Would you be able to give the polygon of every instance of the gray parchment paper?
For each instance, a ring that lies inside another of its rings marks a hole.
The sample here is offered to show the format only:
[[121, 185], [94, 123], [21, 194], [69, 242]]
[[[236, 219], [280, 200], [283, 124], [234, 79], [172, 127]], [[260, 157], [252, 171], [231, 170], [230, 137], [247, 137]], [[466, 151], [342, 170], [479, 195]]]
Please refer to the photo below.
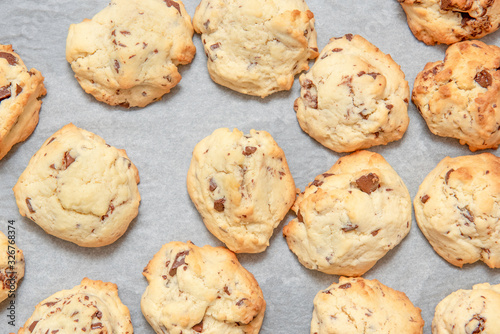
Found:
[[[108, 0], [0, 0], [0, 44], [12, 44], [29, 68], [34, 67], [44, 75], [48, 95], [44, 98], [38, 127], [27, 141], [17, 145], [0, 163], [0, 230], [6, 233], [8, 220], [14, 220], [17, 244], [25, 252], [26, 274], [20, 285], [15, 302], [15, 327], [8, 325], [8, 302], [0, 303], [0, 333], [16, 332], [32, 313], [36, 304], [57, 291], [78, 285], [83, 277], [117, 283], [122, 302], [129, 307], [136, 334], [154, 333], [140, 311], [140, 298], [147, 285], [141, 271], [163, 244], [176, 240], [218, 246], [222, 244], [208, 232], [187, 193], [185, 182], [192, 151], [197, 142], [220, 127], [237, 128], [247, 133], [252, 128], [269, 131], [285, 152], [296, 186], [302, 189], [319, 174], [327, 170], [341, 155], [322, 147], [299, 128], [292, 103], [299, 94], [298, 78], [290, 91], [274, 94], [264, 99], [242, 95], [212, 83], [206, 69], [206, 59], [199, 36], [194, 37], [197, 54], [192, 64], [182, 67], [180, 84], [161, 100], [142, 109], [127, 110], [98, 102], [80, 88], [65, 58], [65, 41], [69, 25], [92, 17], [108, 4]], [[123, 237], [109, 247], [87, 249], [48, 235], [30, 220], [20, 216], [13, 195], [12, 188], [33, 154], [50, 135], [69, 122], [101, 136], [111, 145], [125, 149], [139, 170], [141, 178], [139, 188], [142, 198], [139, 214]], [[348, 33], [360, 34], [393, 58], [403, 69], [412, 88], [415, 76], [427, 62], [443, 59], [446, 46], [427, 46], [415, 39], [408, 28], [404, 13], [396, 0], [306, 0], [315, 16], [319, 50], [323, 48], [330, 38]], [[405, 292], [414, 304], [422, 309], [426, 333], [430, 333], [430, 327], [436, 303], [453, 291], [483, 282], [500, 283], [500, 270], [491, 270], [481, 262], [456, 269], [433, 251], [413, 220], [411, 231], [404, 241], [384, 257], [363, 277], [378, 280], [395, 289]], [[318, 291], [327, 287], [339, 278], [303, 268], [289, 250], [281, 232], [283, 226], [295, 216], [290, 213], [276, 230], [269, 248], [262, 254], [239, 254], [238, 258], [260, 283], [268, 305], [261, 334], [309, 333], [313, 298]], [[383, 155], [404, 180], [413, 199], [423, 178], [444, 157], [471, 154], [467, 147], [460, 146], [457, 141], [432, 135], [413, 104], [409, 106], [410, 125], [403, 139], [385, 146], [370, 149]], [[500, 45], [500, 31], [482, 39], [486, 43]], [[187, 11], [192, 16], [199, 1], [185, 0]]]

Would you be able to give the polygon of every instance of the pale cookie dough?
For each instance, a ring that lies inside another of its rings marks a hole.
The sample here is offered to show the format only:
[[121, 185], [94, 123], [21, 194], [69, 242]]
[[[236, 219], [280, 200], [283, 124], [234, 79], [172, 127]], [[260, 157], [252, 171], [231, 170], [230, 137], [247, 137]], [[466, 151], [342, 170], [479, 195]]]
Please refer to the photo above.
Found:
[[119, 105], [125, 107], [143, 107], [150, 103], [159, 99], [177, 85], [181, 78], [176, 66], [190, 63], [196, 51], [192, 42], [193, 30], [190, 17], [181, 1], [165, 0], [111, 0], [110, 4], [90, 20], [85, 19], [82, 23], [70, 25], [66, 46], [66, 58], [75, 73], [76, 78], [83, 89], [97, 99], [110, 105]]
[[193, 18], [193, 25], [196, 32], [200, 33], [207, 58], [208, 71], [214, 82], [241, 93], [263, 97], [282, 90], [288, 90], [292, 87], [295, 75], [309, 68], [308, 61], [317, 57], [318, 53], [314, 23], [314, 15], [303, 0], [255, 0], [251, 1], [239, 0], [202, 0], [198, 6]]
[[14, 145], [27, 139], [35, 129], [39, 119], [39, 113], [42, 102], [40, 98], [47, 93], [43, 83], [44, 79], [40, 72], [33, 68], [29, 71], [18, 54], [14, 52], [11, 45], [0, 45], [0, 160], [4, 157]]
[[421, 316], [421, 310], [413, 305], [406, 295], [382, 284], [376, 280], [368, 280], [361, 278], [353, 278], [339, 277], [339, 283], [334, 283], [327, 289], [319, 292], [314, 299], [314, 307], [310, 333], [315, 334], [405, 334], [423, 334], [424, 321]]
[[384, 159], [380, 154], [364, 151], [358, 151], [350, 155], [340, 158], [327, 172], [317, 176], [314, 181], [298, 197], [292, 209], [298, 216], [283, 228], [283, 233], [291, 251], [297, 255], [298, 259], [305, 267], [329, 274], [351, 276], [360, 276], [370, 269], [381, 258], [407, 235], [411, 226], [411, 199], [407, 189], [400, 177]]
[[124, 234], [129, 224], [137, 214], [140, 200], [137, 184], [139, 180], [138, 170], [129, 159], [124, 150], [120, 150], [106, 144], [101, 137], [72, 125], [68, 124], [52, 135], [32, 158], [13, 189], [20, 214], [31, 219], [49, 234], [85, 247], [97, 247], [111, 244]]
[[25, 264], [24, 259], [23, 252], [16, 246], [12, 237], [15, 234], [8, 233], [15, 230], [8, 228], [13, 226], [8, 223], [7, 227], [8, 237], [0, 231], [0, 303], [7, 298], [14, 298], [19, 281], [24, 277]]
[[496, 0], [398, 0], [407, 15], [407, 21], [410, 28], [416, 38], [429, 45], [433, 45], [437, 43], [451, 44], [468, 39], [474, 39], [482, 37], [497, 30], [500, 25], [500, 1]]
[[63, 290], [56, 293], [42, 301], [37, 305], [33, 314], [19, 330], [18, 334], [76, 333], [86, 333], [128, 334], [132, 334], [133, 330], [129, 310], [121, 301], [118, 295], [118, 290], [116, 285], [112, 283], [91, 280], [85, 277], [80, 284], [69, 290]]
[[414, 201], [415, 216], [420, 229], [437, 253], [453, 265], [460, 267], [464, 264], [473, 263], [479, 260], [484, 261], [490, 268], [500, 268], [500, 158], [488, 153], [452, 158], [446, 157], [428, 174], [420, 186]]
[[378, 145], [382, 145], [401, 139], [408, 126], [409, 120], [407, 110], [409, 99], [409, 87], [404, 74], [392, 58], [360, 36], [349, 34], [341, 38], [332, 38], [308, 73], [300, 75], [301, 95], [295, 102], [294, 107], [301, 128], [313, 138], [323, 145], [337, 152], [349, 152]]
[[255, 253], [264, 251], [267, 247], [274, 230], [283, 219], [294, 202], [296, 193], [294, 181], [288, 167], [284, 153], [268, 132], [252, 130], [247, 136], [237, 129], [231, 131], [225, 127], [215, 131], [196, 145], [187, 177], [187, 186], [190, 197], [200, 213], [207, 228], [232, 251], [237, 252]]
[[472, 290], [459, 290], [452, 293], [442, 300], [436, 307], [434, 317], [432, 324], [432, 334], [498, 334], [500, 327], [500, 285], [492, 285], [485, 283], [472, 286]]
[[156, 333], [161, 334], [194, 334], [198, 333], [209, 334], [258, 334], [265, 314], [266, 304], [261, 290], [253, 275], [243, 268], [234, 254], [225, 248], [208, 246], [198, 247], [191, 243], [171, 242], [164, 245], [148, 264], [143, 273], [149, 284], [142, 297], [141, 306], [143, 314]]
[[426, 122], [431, 132], [436, 135], [459, 139], [461, 145], [468, 145], [471, 151], [490, 148], [496, 149], [500, 143], [500, 74], [497, 70], [500, 66], [500, 47], [493, 45], [487, 45], [479, 41], [466, 41], [452, 45], [447, 49], [444, 61], [439, 61], [427, 64], [422, 72], [417, 75], [414, 85], [412, 99]]

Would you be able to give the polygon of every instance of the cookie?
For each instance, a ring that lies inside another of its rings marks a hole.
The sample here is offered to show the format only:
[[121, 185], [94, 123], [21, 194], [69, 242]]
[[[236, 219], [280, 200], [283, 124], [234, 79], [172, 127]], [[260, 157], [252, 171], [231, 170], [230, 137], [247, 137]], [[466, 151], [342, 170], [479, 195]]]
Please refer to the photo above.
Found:
[[500, 319], [498, 315], [500, 311], [500, 285], [492, 285], [485, 283], [472, 286], [472, 290], [459, 290], [452, 293], [442, 300], [436, 307], [434, 317], [432, 324], [432, 334], [451, 334], [467, 333], [476, 334], [480, 333], [487, 334], [497, 334], [500, 327]]
[[400, 243], [410, 230], [411, 224], [411, 199], [407, 189], [400, 177], [384, 159], [380, 154], [365, 151], [358, 151], [341, 158], [326, 172], [317, 176], [299, 196], [292, 208], [297, 217], [284, 227], [283, 232], [290, 249], [305, 267], [329, 274], [349, 276], [360, 276], [367, 271], [390, 250]]
[[479, 260], [484, 261], [490, 268], [500, 268], [500, 228], [498, 222], [500, 218], [500, 158], [488, 153], [478, 155], [464, 156], [454, 158], [446, 157], [427, 175], [420, 186], [414, 201], [415, 216], [421, 231], [438, 254], [451, 264], [460, 267], [464, 264], [473, 263]]
[[318, 53], [314, 23], [314, 15], [303, 0], [277, 0], [273, 1], [259, 0], [250, 1], [234, 0], [201, 0], [193, 16], [193, 27], [201, 36], [207, 58], [208, 71], [213, 81], [223, 86], [244, 94], [265, 97], [275, 92], [288, 90], [292, 87], [295, 75], [309, 68], [308, 61], [317, 57]]
[[[15, 244], [14, 240], [11, 233], [7, 234], [12, 238], [8, 238], [4, 233], [0, 232], [0, 303], [6, 299], [15, 297], [15, 291], [17, 288], [19, 282], [24, 276], [25, 265], [23, 253]], [[10, 229], [7, 231], [15, 231]]]
[[118, 290], [116, 284], [83, 278], [81, 284], [69, 290], [63, 290], [56, 293], [42, 301], [35, 307], [35, 311], [18, 332], [18, 334], [72, 333], [103, 333], [132, 334], [133, 330], [129, 310], [121, 301], [118, 295]]
[[406, 295], [382, 284], [375, 279], [369, 280], [361, 278], [353, 278], [339, 277], [339, 283], [334, 283], [327, 289], [319, 292], [314, 299], [314, 307], [310, 334], [341, 334], [348, 333], [353, 334], [388, 333], [423, 334], [424, 321], [421, 316], [421, 310], [413, 305]]
[[308, 73], [300, 75], [301, 96], [296, 99], [294, 106], [297, 118], [302, 129], [321, 144], [337, 152], [349, 152], [387, 143], [401, 139], [408, 126], [409, 120], [407, 110], [409, 99], [409, 86], [401, 69], [389, 55], [385, 54], [361, 36], [349, 34], [339, 38], [332, 38]]
[[97, 247], [111, 244], [124, 234], [129, 224], [137, 214], [140, 200], [138, 189], [139, 175], [136, 167], [129, 159], [124, 150], [120, 150], [106, 144], [102, 138], [85, 130], [78, 128], [72, 124], [68, 124], [52, 135], [32, 158], [13, 189], [20, 214], [31, 219], [49, 234], [85, 247]]
[[66, 46], [66, 58], [74, 72], [76, 78], [83, 89], [97, 99], [110, 105], [119, 105], [125, 107], [143, 107], [161, 98], [182, 80], [176, 66], [190, 63], [196, 51], [192, 41], [193, 31], [190, 18], [181, 1], [167, 0], [111, 0], [109, 6], [102, 10], [91, 19], [70, 26]]
[[471, 151], [490, 148], [496, 149], [500, 142], [500, 74], [497, 70], [500, 66], [500, 47], [493, 45], [487, 45], [479, 41], [466, 41], [452, 45], [447, 49], [444, 61], [439, 61], [427, 64], [422, 72], [418, 74], [415, 80], [412, 99], [426, 122], [431, 132], [438, 136], [449, 137], [459, 139], [461, 145], [468, 145]]
[[465, 0], [398, 0], [407, 15], [407, 21], [410, 28], [415, 37], [428, 45], [433, 45], [438, 43], [447, 44], [452, 44], [463, 40], [480, 38], [497, 30], [500, 24], [500, 1], [494, 0], [483, 0], [479, 1]]
[[14, 52], [11, 45], [0, 45], [0, 160], [4, 157], [14, 145], [27, 139], [35, 129], [39, 119], [39, 113], [42, 102], [40, 98], [46, 94], [46, 90], [43, 83], [44, 79], [40, 72], [33, 68], [29, 71], [18, 54]]
[[173, 334], [192, 333], [216, 334], [220, 333], [235, 334], [255, 334], [259, 332], [263, 320], [266, 304], [261, 290], [253, 275], [243, 268], [234, 254], [225, 248], [208, 246], [198, 247], [191, 243], [171, 242], [164, 245], [148, 264], [143, 273], [149, 284], [142, 297], [141, 308], [145, 317], [156, 333], [160, 334], [167, 333]]
[[209, 231], [234, 252], [255, 253], [264, 251], [267, 247], [274, 230], [284, 218], [295, 200], [295, 185], [283, 151], [268, 132], [252, 130], [247, 136], [237, 129], [231, 131], [225, 127], [215, 131], [196, 145], [187, 177], [188, 192]]

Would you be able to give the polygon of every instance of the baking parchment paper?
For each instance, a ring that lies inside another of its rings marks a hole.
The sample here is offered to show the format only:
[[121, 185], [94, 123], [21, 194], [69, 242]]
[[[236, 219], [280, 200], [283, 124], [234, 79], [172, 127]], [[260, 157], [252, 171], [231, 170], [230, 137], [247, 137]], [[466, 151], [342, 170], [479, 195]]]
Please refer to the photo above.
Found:
[[[296, 119], [293, 104], [300, 91], [297, 77], [292, 90], [274, 94], [264, 99], [239, 94], [213, 83], [206, 70], [206, 61], [199, 35], [194, 36], [197, 54], [191, 65], [181, 67], [182, 81], [162, 100], [144, 108], [126, 109], [100, 103], [80, 88], [65, 57], [65, 43], [69, 25], [92, 17], [108, 4], [108, 0], [24, 0], [14, 1], [0, 0], [0, 43], [13, 45], [29, 68], [41, 70], [48, 93], [44, 98], [38, 126], [27, 142], [16, 145], [0, 163], [0, 230], [7, 234], [8, 220], [14, 221], [16, 243], [25, 252], [26, 274], [19, 287], [15, 300], [15, 326], [9, 325], [9, 300], [0, 304], [0, 333], [16, 332], [34, 311], [35, 305], [55, 292], [78, 285], [83, 277], [117, 283], [122, 302], [130, 308], [135, 333], [154, 333], [140, 311], [140, 298], [147, 285], [141, 271], [162, 245], [168, 242], [192, 240], [196, 245], [222, 246], [220, 242], [208, 232], [187, 193], [185, 182], [192, 151], [197, 142], [220, 127], [237, 128], [247, 133], [253, 128], [270, 132], [284, 151], [297, 187], [302, 189], [319, 174], [327, 170], [341, 155], [324, 148], [301, 130]], [[20, 216], [14, 200], [12, 188], [32, 156], [49, 136], [69, 122], [101, 136], [111, 145], [125, 149], [139, 170], [141, 178], [139, 188], [142, 198], [139, 214], [123, 237], [110, 246], [94, 249], [84, 248], [48, 235], [29, 219]], [[404, 12], [396, 0], [339, 1], [335, 0], [306, 0], [315, 16], [319, 50], [323, 48], [330, 38], [350, 33], [362, 35], [401, 65], [411, 88], [415, 77], [428, 61], [443, 60], [446, 46], [427, 46], [413, 37], [407, 25]], [[440, 300], [457, 289], [469, 289], [476, 283], [500, 284], [500, 270], [492, 270], [482, 263], [456, 268], [440, 258], [422, 235], [413, 219], [411, 231], [404, 241], [384, 257], [363, 277], [378, 280], [390, 287], [405, 292], [412, 302], [421, 309], [425, 323], [425, 333], [429, 333], [435, 307]], [[295, 216], [290, 213], [275, 231], [270, 247], [262, 254], [238, 254], [239, 260], [258, 280], [267, 302], [267, 309], [261, 333], [309, 333], [314, 295], [339, 278], [304, 268], [289, 250], [281, 233], [283, 226]], [[414, 105], [409, 105], [410, 125], [403, 139], [385, 146], [369, 149], [383, 155], [403, 179], [413, 199], [423, 178], [445, 157], [471, 154], [467, 147], [459, 145], [457, 141], [432, 135]], [[481, 39], [486, 43], [500, 45], [500, 31]], [[192, 17], [198, 1], [186, 0], [184, 5]]]

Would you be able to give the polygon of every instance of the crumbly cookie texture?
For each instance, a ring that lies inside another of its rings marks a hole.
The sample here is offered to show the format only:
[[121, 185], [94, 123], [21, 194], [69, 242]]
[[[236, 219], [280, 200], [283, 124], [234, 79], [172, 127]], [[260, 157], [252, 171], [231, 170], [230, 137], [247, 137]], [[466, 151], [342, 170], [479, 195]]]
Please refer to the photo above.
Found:
[[253, 275], [241, 266], [234, 253], [222, 247], [214, 247], [208, 246], [198, 247], [190, 242], [171, 242], [164, 245], [148, 264], [143, 273], [149, 284], [142, 297], [141, 304], [142, 312], [156, 333], [187, 334], [203, 333], [208, 334], [255, 334], [259, 332], [263, 320], [266, 304], [261, 290]]
[[317, 176], [313, 182], [300, 194], [292, 208], [297, 217], [284, 227], [283, 234], [291, 251], [297, 255], [298, 259], [305, 267], [329, 274], [352, 276], [360, 276], [370, 269], [381, 258], [407, 235], [411, 226], [411, 199], [407, 189], [402, 180], [380, 154], [365, 151], [359, 151], [341, 158], [327, 172]]
[[464, 264], [473, 263], [479, 260], [484, 261], [490, 268], [500, 268], [500, 227], [498, 223], [500, 216], [500, 158], [488, 153], [478, 155], [464, 156], [454, 158], [446, 157], [428, 174], [420, 186], [414, 201], [415, 216], [420, 229], [437, 253], [453, 265], [460, 267]]
[[288, 90], [292, 87], [295, 75], [308, 69], [308, 60], [316, 58], [318, 54], [313, 14], [303, 0], [256, 0], [252, 1], [232, 0], [201, 0], [193, 17], [193, 25], [196, 32], [200, 33], [207, 58], [207, 65], [210, 76], [216, 83], [241, 93], [263, 97], [282, 90]]
[[349, 152], [378, 145], [382, 145], [401, 139], [408, 126], [409, 120], [407, 110], [409, 99], [409, 86], [399, 65], [394, 62], [390, 55], [385, 54], [361, 36], [349, 34], [339, 38], [332, 38], [323, 50], [309, 72], [300, 76], [301, 95], [295, 102], [294, 107], [301, 128], [313, 138], [323, 145], [337, 152]]
[[52, 135], [32, 158], [13, 189], [20, 214], [31, 219], [49, 234], [85, 247], [97, 247], [111, 244], [124, 234], [129, 224], [137, 214], [140, 200], [137, 184], [139, 180], [138, 170], [129, 159], [124, 150], [120, 150], [106, 144], [102, 138], [85, 130], [78, 128], [72, 124], [68, 124]]
[[207, 228], [232, 251], [237, 252], [255, 253], [264, 251], [267, 247], [274, 230], [283, 219], [294, 202], [296, 193], [294, 181], [288, 167], [284, 153], [268, 132], [252, 130], [247, 136], [237, 129], [231, 131], [225, 127], [215, 131], [196, 145], [187, 177], [188, 192], [193, 202], [200, 213]]
[[23, 253], [15, 244], [13, 239], [9, 239], [6, 235], [0, 232], [0, 303], [9, 297], [15, 296], [15, 291], [17, 288], [19, 281], [24, 277], [25, 263]]
[[35, 129], [39, 119], [39, 113], [42, 102], [40, 98], [47, 93], [43, 83], [44, 79], [40, 72], [33, 68], [29, 71], [18, 54], [14, 52], [11, 45], [0, 45], [0, 160], [4, 157], [14, 145], [27, 139]]
[[413, 305], [406, 295], [382, 284], [375, 279], [369, 280], [361, 278], [353, 278], [339, 277], [339, 283], [334, 283], [327, 289], [319, 292], [314, 299], [314, 307], [310, 334], [343, 334], [347, 333], [354, 334], [358, 333], [365, 334], [392, 333], [419, 334], [423, 333], [424, 322], [421, 316], [421, 310]]
[[447, 44], [452, 44], [463, 40], [480, 38], [497, 30], [500, 25], [500, 1], [496, 0], [398, 0], [407, 15], [408, 24], [415, 37], [420, 40], [429, 45], [433, 45], [438, 43]]
[[500, 47], [493, 45], [487, 45], [479, 41], [466, 41], [452, 45], [447, 49], [444, 61], [439, 61], [427, 64], [422, 72], [417, 75], [414, 86], [412, 99], [426, 122], [431, 132], [439, 136], [457, 138], [462, 145], [468, 145], [471, 151], [490, 148], [496, 149], [500, 143], [500, 74], [497, 70], [500, 66]]
[[39, 303], [32, 315], [18, 332], [18, 334], [74, 333], [99, 333], [132, 334], [133, 330], [129, 310], [121, 301], [118, 295], [118, 290], [115, 284], [106, 282], [91, 280], [85, 277], [80, 284], [69, 290], [64, 290], [57, 292]]
[[488, 283], [478, 284], [473, 286], [472, 290], [458, 290], [452, 293], [442, 300], [436, 307], [434, 317], [432, 324], [432, 334], [469, 334], [467, 333], [476, 334], [480, 333], [487, 334], [497, 334], [500, 327], [500, 318], [498, 315], [500, 308], [500, 285], [491, 285]]
[[167, 0], [111, 0], [110, 4], [91, 19], [70, 26], [66, 46], [66, 58], [75, 73], [76, 78], [83, 89], [97, 99], [110, 105], [119, 105], [125, 107], [143, 107], [150, 103], [159, 99], [182, 80], [176, 66], [190, 63], [196, 51], [192, 42], [193, 30], [190, 17], [181, 1]]

